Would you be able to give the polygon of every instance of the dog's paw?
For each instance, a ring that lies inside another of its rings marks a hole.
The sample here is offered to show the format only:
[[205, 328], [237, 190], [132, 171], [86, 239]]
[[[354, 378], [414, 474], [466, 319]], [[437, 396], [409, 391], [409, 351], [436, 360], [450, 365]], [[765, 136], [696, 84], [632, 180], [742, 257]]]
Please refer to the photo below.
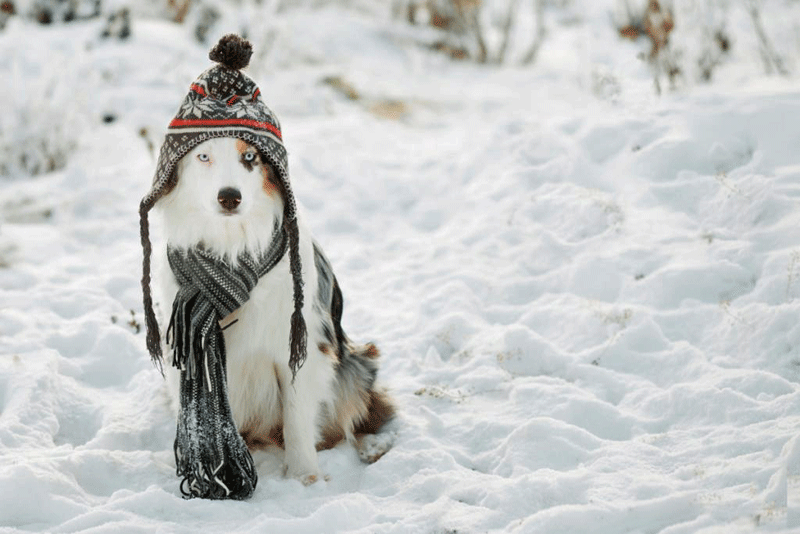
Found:
[[391, 449], [396, 439], [396, 432], [382, 432], [378, 434], [368, 434], [360, 437], [357, 441], [356, 447], [360, 458], [363, 462], [370, 464], [375, 462]]
[[306, 486], [311, 485], [324, 478], [327, 480], [327, 477], [324, 477], [321, 472], [314, 470], [302, 470], [298, 469], [292, 470], [287, 467], [285, 471], [286, 478], [292, 478], [298, 480]]
[[318, 478], [318, 476], [313, 474], [311, 475], [307, 475], [303, 477], [300, 478], [300, 481], [304, 484], [302, 485], [308, 486], [317, 482]]

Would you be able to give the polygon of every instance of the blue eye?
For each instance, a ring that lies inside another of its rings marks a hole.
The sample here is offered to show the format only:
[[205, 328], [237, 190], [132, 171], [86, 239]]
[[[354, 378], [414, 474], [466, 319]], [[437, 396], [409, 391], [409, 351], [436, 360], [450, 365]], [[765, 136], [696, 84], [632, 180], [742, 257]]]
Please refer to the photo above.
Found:
[[250, 162], [254, 161], [256, 157], [255, 153], [251, 152], [245, 152], [243, 156], [244, 161], [249, 162]]
[[202, 153], [197, 155], [198, 160], [202, 162], [207, 162], [211, 160], [207, 154], [202, 154]]

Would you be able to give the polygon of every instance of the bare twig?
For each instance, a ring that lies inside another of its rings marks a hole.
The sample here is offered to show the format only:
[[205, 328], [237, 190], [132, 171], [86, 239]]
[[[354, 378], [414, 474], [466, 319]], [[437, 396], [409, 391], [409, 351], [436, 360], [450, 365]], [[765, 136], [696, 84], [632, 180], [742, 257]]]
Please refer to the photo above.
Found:
[[503, 37], [497, 55], [496, 62], [500, 65], [504, 60], [513, 27], [513, 23], [517, 10], [518, 0], [512, 0], [508, 10], [507, 15], [501, 30]]
[[190, 8], [191, 0], [168, 0], [167, 3], [168, 7], [174, 12], [174, 21], [178, 23], [183, 23]]
[[[516, 25], [516, 18], [521, 6], [531, 5], [536, 19], [533, 40], [523, 57], [521, 64], [529, 64], [534, 62], [545, 35], [544, 16], [545, 0], [508, 0], [506, 17], [497, 26], [490, 21], [482, 23], [481, 14], [486, 6], [482, 0], [395, 0], [393, 7], [393, 16], [405, 19], [407, 23], [414, 25], [419, 24], [431, 26], [445, 32], [437, 42], [427, 45], [432, 49], [444, 52], [456, 59], [468, 59], [480, 63], [492, 62], [499, 64], [504, 62], [509, 50], [513, 46], [512, 39]], [[500, 31], [500, 40], [497, 48], [486, 40], [487, 24]]]
[[759, 7], [755, 0], [748, 0], [748, 11], [754, 26], [755, 32], [759, 40], [760, 46], [760, 51], [768, 74], [772, 73], [773, 69], [783, 76], [788, 76], [789, 72], [784, 63], [781, 57], [774, 48], [765, 30], [761, 19]]
[[714, 70], [722, 64], [724, 56], [729, 52], [731, 44], [730, 40], [723, 28], [719, 28], [710, 37], [706, 35], [705, 40], [707, 44], [702, 53], [697, 59], [697, 63], [700, 70], [701, 79], [706, 82], [711, 82]]
[[480, 10], [480, 0], [451, 0], [454, 6], [459, 20], [459, 25], [463, 28], [464, 34], [473, 34], [478, 50], [475, 60], [481, 63], [486, 63], [488, 54], [485, 41], [478, 17]]
[[543, 0], [536, 0], [535, 4], [536, 20], [536, 27], [533, 41], [527, 53], [523, 57], [521, 63], [524, 65], [528, 65], [533, 63], [537, 56], [545, 35], [544, 16], [544, 4]]

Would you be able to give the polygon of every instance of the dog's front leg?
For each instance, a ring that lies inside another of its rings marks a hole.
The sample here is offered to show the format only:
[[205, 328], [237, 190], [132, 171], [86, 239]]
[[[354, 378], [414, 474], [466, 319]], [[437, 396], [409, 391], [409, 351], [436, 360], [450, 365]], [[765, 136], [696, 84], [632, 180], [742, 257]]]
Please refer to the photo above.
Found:
[[298, 374], [296, 380], [292, 384], [290, 372], [283, 382], [282, 392], [283, 410], [283, 427], [287, 476], [295, 478], [308, 485], [317, 481], [322, 475], [319, 468], [316, 448], [317, 434], [317, 425], [320, 406], [319, 389], [315, 388], [308, 376], [304, 376], [303, 369]]

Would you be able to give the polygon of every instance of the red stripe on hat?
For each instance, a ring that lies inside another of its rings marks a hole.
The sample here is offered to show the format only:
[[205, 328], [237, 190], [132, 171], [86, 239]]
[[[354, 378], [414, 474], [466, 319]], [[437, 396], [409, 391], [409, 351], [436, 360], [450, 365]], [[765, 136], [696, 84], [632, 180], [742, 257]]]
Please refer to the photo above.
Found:
[[256, 88], [256, 90], [251, 98], [251, 101], [255, 101], [256, 99], [260, 93], [260, 88]]
[[283, 139], [279, 129], [270, 123], [246, 119], [221, 119], [217, 120], [211, 119], [176, 119], [170, 123], [169, 128], [194, 127], [198, 127], [207, 126], [211, 127], [224, 126], [242, 126], [269, 131], [275, 135], [280, 139]]

